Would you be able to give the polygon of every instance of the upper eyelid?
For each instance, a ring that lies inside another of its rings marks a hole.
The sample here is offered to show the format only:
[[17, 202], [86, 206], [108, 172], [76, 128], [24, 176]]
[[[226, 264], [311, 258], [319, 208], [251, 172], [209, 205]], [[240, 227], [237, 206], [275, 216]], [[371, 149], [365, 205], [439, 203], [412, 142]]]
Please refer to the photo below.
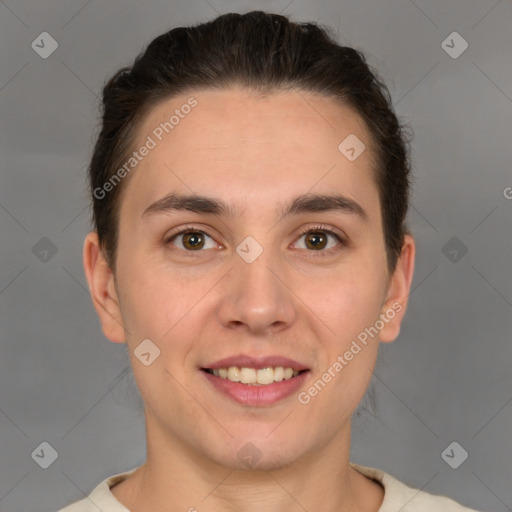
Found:
[[178, 236], [183, 235], [189, 232], [199, 232], [204, 234], [208, 236], [213, 239], [214, 239], [214, 235], [213, 237], [207, 230], [194, 226], [185, 226], [177, 231], [170, 234], [171, 235], [166, 235], [164, 236], [164, 240], [166, 243]]
[[319, 224], [315, 224], [315, 225], [307, 227], [300, 231], [298, 236], [303, 236], [303, 235], [308, 233], [309, 232], [314, 232], [315, 230], [319, 231], [323, 231], [333, 235], [335, 235], [342, 239], [344, 239], [344, 235], [341, 233], [337, 232], [336, 228], [333, 227], [328, 225]]

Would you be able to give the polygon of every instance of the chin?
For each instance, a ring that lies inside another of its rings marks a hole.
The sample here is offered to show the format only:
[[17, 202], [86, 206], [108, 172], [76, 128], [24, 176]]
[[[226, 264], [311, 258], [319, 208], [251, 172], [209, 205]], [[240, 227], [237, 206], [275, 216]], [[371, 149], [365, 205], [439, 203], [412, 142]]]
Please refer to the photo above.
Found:
[[267, 432], [263, 433], [259, 431], [256, 435], [239, 435], [229, 441], [227, 446], [220, 446], [213, 453], [210, 446], [210, 457], [216, 463], [236, 471], [273, 471], [293, 466], [301, 456], [304, 456], [307, 450], [305, 441], [297, 432], [286, 435], [277, 435], [272, 439], [273, 434], [266, 438]]

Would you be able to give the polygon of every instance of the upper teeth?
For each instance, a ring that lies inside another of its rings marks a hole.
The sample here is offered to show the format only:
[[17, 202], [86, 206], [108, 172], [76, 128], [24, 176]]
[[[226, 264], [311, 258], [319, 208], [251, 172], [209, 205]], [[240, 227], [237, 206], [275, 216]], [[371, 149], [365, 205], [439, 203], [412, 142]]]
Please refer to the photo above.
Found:
[[246, 384], [259, 384], [263, 385], [290, 379], [299, 374], [299, 371], [291, 368], [277, 367], [270, 367], [259, 369], [244, 367], [239, 367], [234, 366], [227, 368], [213, 369], [212, 371], [214, 375], [234, 382], [240, 382]]

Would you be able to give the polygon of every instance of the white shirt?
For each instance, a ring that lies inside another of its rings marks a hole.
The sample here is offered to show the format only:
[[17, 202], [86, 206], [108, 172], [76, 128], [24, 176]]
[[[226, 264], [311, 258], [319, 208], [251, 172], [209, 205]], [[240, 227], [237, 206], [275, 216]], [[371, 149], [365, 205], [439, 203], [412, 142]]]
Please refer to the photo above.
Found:
[[[444, 496], [433, 495], [408, 486], [393, 477], [389, 474], [377, 469], [351, 463], [352, 467], [364, 475], [380, 483], [384, 488], [384, 498], [378, 512], [479, 512], [472, 509], [467, 508]], [[87, 497], [60, 510], [59, 512], [99, 512], [131, 512], [116, 499], [110, 490], [114, 485], [124, 480], [138, 468], [135, 468], [127, 472], [111, 476], [99, 484]]]

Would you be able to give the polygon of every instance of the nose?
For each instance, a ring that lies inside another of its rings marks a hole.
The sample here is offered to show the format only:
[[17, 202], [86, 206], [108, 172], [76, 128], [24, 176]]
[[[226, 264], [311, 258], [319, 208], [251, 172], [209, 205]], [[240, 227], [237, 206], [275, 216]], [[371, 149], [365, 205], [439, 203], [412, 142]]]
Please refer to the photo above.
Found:
[[283, 265], [279, 265], [278, 256], [269, 250], [265, 250], [253, 261], [249, 263], [235, 254], [234, 264], [228, 275], [223, 281], [224, 288], [218, 308], [218, 319], [224, 327], [238, 330], [242, 333], [271, 337], [278, 332], [289, 328], [293, 323], [297, 315], [296, 304], [293, 294], [287, 281], [290, 280]]

